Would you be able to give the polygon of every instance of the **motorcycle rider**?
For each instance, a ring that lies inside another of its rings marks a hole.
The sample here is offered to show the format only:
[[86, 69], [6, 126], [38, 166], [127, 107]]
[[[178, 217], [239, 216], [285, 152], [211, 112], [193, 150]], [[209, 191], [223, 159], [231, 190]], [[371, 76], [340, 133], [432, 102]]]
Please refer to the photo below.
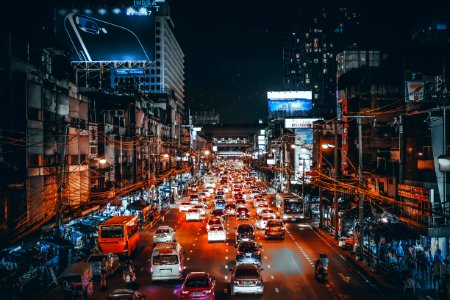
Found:
[[324, 253], [320, 253], [319, 259], [316, 260], [315, 265], [315, 269], [316, 275], [321, 269], [322, 268], [328, 268], [329, 260], [326, 254]]

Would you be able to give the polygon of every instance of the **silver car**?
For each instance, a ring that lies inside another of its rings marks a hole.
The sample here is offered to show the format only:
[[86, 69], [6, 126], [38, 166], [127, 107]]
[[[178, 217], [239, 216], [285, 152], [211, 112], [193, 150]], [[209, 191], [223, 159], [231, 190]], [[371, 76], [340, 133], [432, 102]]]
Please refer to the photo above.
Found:
[[262, 269], [255, 265], [251, 264], [241, 264], [232, 269], [231, 268], [232, 273], [231, 280], [231, 295], [240, 294], [263, 294], [264, 290], [264, 283], [261, 274]]
[[112, 253], [107, 253], [97, 252], [99, 253], [94, 253], [89, 256], [87, 260], [88, 264], [89, 262], [91, 266], [91, 271], [93, 276], [101, 276], [101, 267], [103, 259], [104, 258], [106, 258], [106, 271], [107, 276], [114, 274], [116, 271], [120, 266], [120, 262], [119, 258], [116, 254]]
[[156, 243], [175, 242], [176, 242], [175, 235], [176, 231], [169, 226], [159, 226], [156, 230], [153, 237], [153, 245], [156, 245]]

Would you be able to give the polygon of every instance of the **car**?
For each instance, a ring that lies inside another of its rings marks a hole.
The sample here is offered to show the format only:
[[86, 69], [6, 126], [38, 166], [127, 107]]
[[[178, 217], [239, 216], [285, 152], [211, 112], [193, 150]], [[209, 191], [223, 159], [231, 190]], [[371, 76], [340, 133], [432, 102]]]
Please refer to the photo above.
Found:
[[231, 295], [242, 294], [263, 294], [264, 290], [264, 284], [261, 272], [263, 269], [253, 264], [241, 264], [232, 269], [231, 270], [232, 274], [231, 279], [231, 285], [230, 289]]
[[226, 205], [226, 201], [224, 200], [216, 200], [214, 201], [215, 209], [224, 209]]
[[142, 300], [146, 298], [146, 296], [141, 294], [140, 292], [132, 290], [133, 289], [114, 289], [109, 295], [107, 299], [110, 300]]
[[190, 208], [186, 213], [186, 221], [193, 221], [193, 220], [197, 221], [201, 221], [201, 215], [199, 210], [198, 209]]
[[211, 213], [211, 218], [212, 216], [217, 217], [219, 217], [222, 221], [223, 222], [227, 221], [226, 220], [226, 216], [227, 217], [224, 213], [223, 209], [214, 209]]
[[120, 266], [120, 261], [118, 255], [111, 253], [95, 252], [88, 257], [87, 262], [90, 263], [91, 271], [93, 276], [101, 276], [101, 265], [104, 258], [106, 258], [106, 268], [107, 276], [114, 274]]
[[275, 220], [276, 218], [276, 214], [274, 210], [269, 208], [265, 208], [267, 209], [262, 209], [259, 214], [260, 215], [272, 215]]
[[234, 188], [232, 191], [232, 195], [239, 194], [241, 193], [241, 189], [239, 188]]
[[255, 223], [255, 227], [259, 229], [265, 229], [266, 226], [269, 220], [277, 219], [276, 218], [276, 217], [270, 214], [266, 214], [268, 215], [263, 215], [257, 216]]
[[276, 238], [284, 239], [285, 237], [285, 228], [282, 220], [278, 219], [273, 219], [275, 220], [269, 220], [265, 228], [265, 239]]
[[205, 194], [207, 193], [202, 192], [198, 193], [198, 195], [199, 201], [206, 201], [209, 197], [209, 195]]
[[266, 203], [262, 204], [259, 204], [256, 208], [256, 213], [257, 215], [261, 215], [263, 210], [269, 209], [269, 205]]
[[246, 207], [246, 201], [243, 199], [237, 199], [235, 202], [236, 206], [239, 207]]
[[248, 208], [242, 206], [237, 208], [236, 217], [237, 220], [248, 220], [250, 216]]
[[216, 199], [218, 196], [222, 196], [225, 201], [226, 197], [226, 193], [222, 190], [218, 190], [215, 195]]
[[199, 195], [197, 194], [194, 194], [190, 195], [189, 202], [192, 204], [190, 205], [194, 205], [198, 203], [199, 199]]
[[223, 225], [223, 219], [222, 221], [221, 217], [211, 216], [208, 221], [206, 225], [206, 230], [208, 231], [210, 228], [210, 226], [215, 225]]
[[176, 242], [175, 235], [176, 231], [169, 226], [159, 226], [156, 230], [153, 237], [153, 245], [156, 245], [156, 243], [171, 242]]
[[251, 224], [245, 223], [241, 224], [240, 223], [236, 229], [235, 239], [237, 245], [238, 244], [242, 241], [256, 240], [255, 239], [255, 232], [254, 228]]
[[225, 195], [218, 195], [216, 194], [214, 198], [214, 201], [219, 200], [224, 200], [225, 202], [226, 198]]
[[215, 241], [222, 241], [226, 242], [227, 238], [227, 232], [225, 228], [222, 224], [214, 224], [209, 227], [207, 238], [208, 238], [208, 242]]
[[257, 264], [255, 265], [261, 266], [261, 253], [260, 249], [262, 246], [258, 246], [256, 242], [254, 241], [242, 241], [237, 245], [236, 264], [236, 265], [244, 263], [253, 264]]
[[234, 204], [229, 203], [228, 205], [227, 203], [224, 209], [224, 213], [227, 215], [235, 215], [236, 211], [236, 205]]
[[201, 191], [201, 193], [204, 193], [206, 197], [210, 197], [211, 195], [212, 192], [213, 194], [214, 189], [210, 188], [203, 188]]
[[181, 288], [180, 293], [180, 299], [191, 299], [214, 300], [215, 298], [215, 294], [216, 278], [211, 276], [208, 272], [189, 272], [186, 276]]
[[179, 211], [180, 212], [185, 212], [191, 208], [191, 203], [189, 202], [182, 202], [181, 204], [180, 202]]
[[204, 205], [199, 203], [200, 204], [193, 205], [192, 208], [195, 209], [199, 210], [201, 217], [204, 217], [206, 215], [206, 211]]

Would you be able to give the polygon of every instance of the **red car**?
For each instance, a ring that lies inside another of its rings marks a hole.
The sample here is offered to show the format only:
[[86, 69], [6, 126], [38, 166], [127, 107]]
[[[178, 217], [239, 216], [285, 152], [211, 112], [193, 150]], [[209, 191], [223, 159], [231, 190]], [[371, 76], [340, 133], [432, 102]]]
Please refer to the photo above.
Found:
[[211, 300], [215, 299], [215, 291], [216, 279], [208, 273], [204, 272], [190, 272], [186, 277], [181, 289], [180, 295], [180, 299], [190, 299], [207, 300]]

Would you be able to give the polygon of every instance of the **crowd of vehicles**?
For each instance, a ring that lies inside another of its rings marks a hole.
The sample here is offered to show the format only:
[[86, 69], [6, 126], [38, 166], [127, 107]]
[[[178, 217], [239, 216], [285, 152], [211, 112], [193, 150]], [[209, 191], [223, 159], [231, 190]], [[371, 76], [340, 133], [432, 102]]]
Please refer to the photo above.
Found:
[[[304, 219], [305, 204], [301, 197], [294, 194], [278, 193], [267, 196], [267, 190], [257, 178], [257, 173], [244, 167], [241, 163], [217, 165], [212, 173], [204, 177], [202, 183], [191, 186], [189, 196], [179, 203], [178, 210], [186, 222], [195, 222], [204, 221], [208, 243], [219, 243], [234, 242], [236, 249], [235, 266], [231, 269], [230, 294], [264, 294], [264, 282], [261, 274], [263, 262], [261, 258], [262, 244], [257, 245], [256, 236], [261, 232], [265, 240], [276, 239], [284, 240], [286, 232], [285, 222], [296, 222]], [[169, 226], [161, 225], [153, 233], [153, 247], [149, 265], [149, 272], [152, 281], [183, 280], [179, 295], [181, 299], [215, 299], [216, 278], [205, 272], [191, 272], [186, 274], [185, 258], [186, 252], [176, 240], [176, 231]], [[129, 257], [136, 248], [139, 238], [136, 217], [115, 217], [99, 226], [99, 247], [107, 254], [107, 260], [111, 266], [110, 272], [114, 273], [120, 265], [116, 254], [124, 254]], [[92, 273], [97, 276], [101, 270], [98, 261], [103, 261], [103, 258], [92, 258]], [[316, 276], [326, 277], [327, 267], [322, 264], [317, 269]], [[238, 223], [233, 229], [227, 224], [231, 217]], [[126, 289], [116, 293], [129, 293]], [[273, 203], [269, 199], [276, 199]]]

